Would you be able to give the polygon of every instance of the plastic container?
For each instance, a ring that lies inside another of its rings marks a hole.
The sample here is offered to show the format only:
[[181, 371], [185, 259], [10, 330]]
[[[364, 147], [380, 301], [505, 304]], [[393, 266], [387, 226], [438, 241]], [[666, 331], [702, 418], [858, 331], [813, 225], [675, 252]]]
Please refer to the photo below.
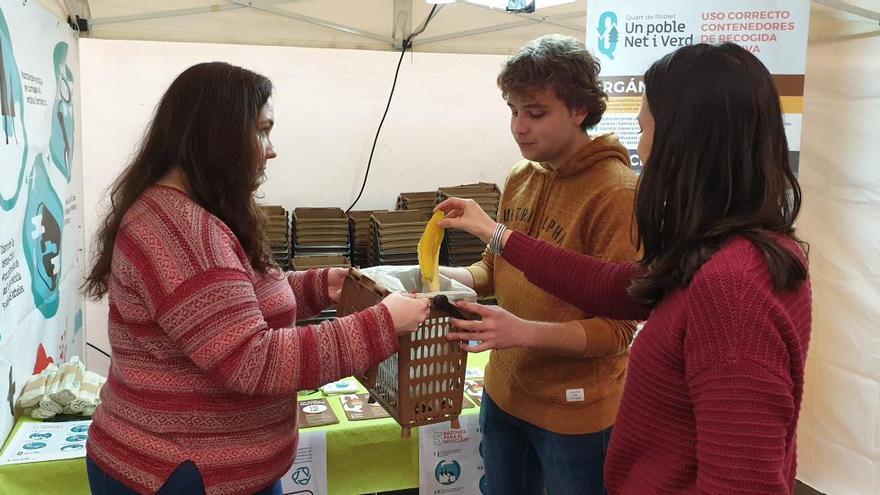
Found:
[[[400, 346], [398, 352], [357, 378], [370, 393], [403, 428], [402, 437], [408, 437], [410, 428], [451, 420], [456, 429], [462, 406], [467, 355], [456, 342], [449, 342], [444, 338], [452, 329], [449, 313], [432, 305], [429, 316], [414, 333], [399, 339]], [[360, 271], [351, 268], [344, 283], [338, 310], [339, 316], [349, 315], [376, 304], [390, 293], [389, 289], [416, 292], [421, 280], [417, 267], [379, 266]], [[449, 300], [476, 299], [476, 294], [468, 288], [445, 277], [441, 277], [441, 292], [416, 294], [416, 297], [432, 297], [438, 294], [446, 295]], [[372, 275], [376, 282], [366, 274]]]

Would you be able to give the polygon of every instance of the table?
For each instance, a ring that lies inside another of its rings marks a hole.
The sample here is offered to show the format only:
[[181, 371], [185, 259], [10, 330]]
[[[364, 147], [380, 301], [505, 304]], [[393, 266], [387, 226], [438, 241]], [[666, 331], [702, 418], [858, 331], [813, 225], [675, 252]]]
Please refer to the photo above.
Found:
[[[419, 453], [418, 430], [413, 428], [411, 439], [401, 439], [401, 427], [391, 418], [360, 421], [348, 421], [338, 397], [329, 397], [328, 401], [340, 422], [334, 425], [311, 428], [307, 430], [322, 430], [326, 432], [327, 454], [328, 492], [334, 495], [363, 494], [419, 487]], [[0, 466], [0, 494], [49, 494], [90, 495], [84, 458], [79, 459]], [[483, 369], [488, 361], [488, 352], [477, 354], [469, 354], [467, 367]], [[301, 395], [299, 399], [307, 399], [325, 397], [320, 391], [309, 395]], [[17, 431], [25, 421], [37, 421], [29, 418], [19, 418], [12, 432]], [[462, 415], [478, 414], [479, 407], [462, 410]]]

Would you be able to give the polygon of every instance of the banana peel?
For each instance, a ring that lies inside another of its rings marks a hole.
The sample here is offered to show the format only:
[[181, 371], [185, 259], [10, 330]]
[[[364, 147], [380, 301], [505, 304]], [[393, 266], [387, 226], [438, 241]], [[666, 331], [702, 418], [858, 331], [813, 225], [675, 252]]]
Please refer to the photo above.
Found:
[[440, 250], [444, 235], [444, 229], [436, 224], [445, 217], [445, 213], [441, 211], [436, 211], [427, 224], [418, 244], [418, 260], [423, 283], [423, 291], [430, 292], [436, 292], [440, 290], [439, 260]]

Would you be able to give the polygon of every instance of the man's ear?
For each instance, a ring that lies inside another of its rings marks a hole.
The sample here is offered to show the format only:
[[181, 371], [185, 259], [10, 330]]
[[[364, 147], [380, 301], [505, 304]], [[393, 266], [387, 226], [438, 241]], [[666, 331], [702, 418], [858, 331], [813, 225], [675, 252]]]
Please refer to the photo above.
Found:
[[590, 115], [586, 108], [575, 108], [569, 110], [573, 121], [577, 126], [581, 127], [586, 118]]

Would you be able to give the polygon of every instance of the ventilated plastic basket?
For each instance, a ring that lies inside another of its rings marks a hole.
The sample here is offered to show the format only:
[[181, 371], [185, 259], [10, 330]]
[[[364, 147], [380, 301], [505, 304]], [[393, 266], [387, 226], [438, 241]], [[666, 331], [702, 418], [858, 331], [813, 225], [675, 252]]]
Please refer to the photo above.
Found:
[[[403, 436], [409, 436], [409, 428], [446, 421], [453, 421], [453, 427], [457, 427], [462, 404], [467, 353], [461, 349], [457, 342], [448, 342], [445, 337], [452, 330], [449, 313], [433, 307], [429, 316], [413, 334], [399, 338], [399, 351], [361, 376], [355, 376], [370, 393], [403, 428]], [[354, 268], [350, 269], [344, 284], [338, 311], [338, 316], [346, 316], [376, 304], [390, 292]], [[460, 292], [450, 291], [451, 299], [459, 296]]]

